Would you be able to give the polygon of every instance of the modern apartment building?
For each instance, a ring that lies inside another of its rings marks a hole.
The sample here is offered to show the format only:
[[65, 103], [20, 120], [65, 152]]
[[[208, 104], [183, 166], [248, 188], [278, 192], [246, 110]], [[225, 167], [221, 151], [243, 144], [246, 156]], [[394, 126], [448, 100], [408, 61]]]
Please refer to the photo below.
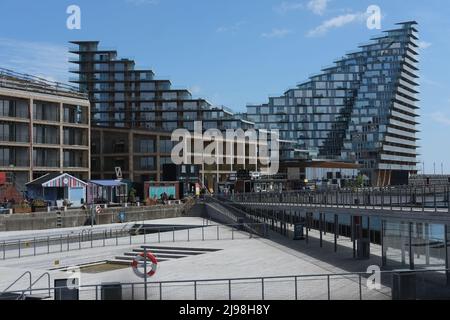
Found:
[[[116, 51], [100, 49], [98, 41], [74, 41], [75, 48], [69, 50], [78, 57], [70, 61], [78, 66], [70, 71], [78, 75], [70, 81], [78, 84], [81, 91], [88, 92], [91, 103], [92, 135], [92, 177], [97, 178], [115, 178], [115, 168], [120, 166], [124, 177], [138, 183], [161, 180], [163, 164], [171, 163], [171, 153], [173, 145], [171, 134], [174, 129], [183, 128], [194, 132], [194, 121], [202, 121], [203, 131], [216, 128], [222, 131], [240, 128], [244, 130], [254, 127], [254, 123], [247, 120], [241, 115], [236, 115], [228, 108], [213, 106], [204, 99], [195, 99], [187, 89], [174, 89], [170, 81], [156, 79], [153, 70], [136, 70], [134, 60], [119, 59]], [[222, 165], [219, 170], [206, 168], [203, 170], [219, 174], [221, 180], [226, 180], [226, 176], [232, 171], [237, 169]]]
[[362, 166], [361, 171], [369, 177], [373, 185], [407, 184], [409, 175], [417, 172], [417, 148], [418, 100], [416, 96], [418, 92], [418, 33], [415, 21], [398, 23], [398, 28], [386, 31], [366, 44], [360, 45], [358, 50], [349, 53], [321, 72], [295, 88], [286, 91], [283, 96], [269, 98], [268, 104], [247, 106], [247, 117], [256, 123], [258, 129], [279, 129], [281, 139], [285, 142], [281, 155], [285, 159], [309, 158], [356, 162]]
[[90, 104], [86, 95], [79, 93], [77, 89], [65, 85], [26, 75], [19, 74], [5, 69], [0, 69], [0, 172], [4, 172], [19, 191], [24, 191], [26, 183], [43, 175], [50, 172], [66, 172], [82, 179], [90, 179]]

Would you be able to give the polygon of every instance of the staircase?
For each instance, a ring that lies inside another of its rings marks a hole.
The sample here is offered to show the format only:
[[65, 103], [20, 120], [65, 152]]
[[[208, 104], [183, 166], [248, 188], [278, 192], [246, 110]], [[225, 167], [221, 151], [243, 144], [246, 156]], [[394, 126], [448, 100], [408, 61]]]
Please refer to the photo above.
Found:
[[[0, 301], [3, 300], [45, 300], [51, 298], [50, 287], [51, 286], [50, 281], [51, 280], [49, 272], [44, 273], [33, 282], [32, 281], [32, 274], [30, 271], [26, 271], [6, 288], [0, 294]], [[33, 288], [42, 278], [47, 278], [48, 294], [45, 295], [41, 294], [32, 294]], [[18, 284], [22, 280], [29, 280], [29, 285], [26, 289], [16, 290], [11, 289]]]
[[46, 300], [50, 298], [50, 296], [44, 295], [37, 295], [24, 294], [16, 292], [9, 292], [7, 293], [0, 293], [0, 301], [17, 300], [26, 300], [33, 301]]
[[205, 254], [207, 253], [220, 251], [220, 249], [195, 248], [179, 247], [170, 247], [152, 246], [144, 245], [140, 247], [135, 249], [130, 252], [126, 252], [120, 256], [116, 256], [114, 260], [109, 260], [108, 263], [126, 265], [130, 265], [135, 257], [140, 254], [144, 252], [144, 248], [148, 252], [153, 254], [159, 262], [163, 262], [167, 261], [180, 259]]

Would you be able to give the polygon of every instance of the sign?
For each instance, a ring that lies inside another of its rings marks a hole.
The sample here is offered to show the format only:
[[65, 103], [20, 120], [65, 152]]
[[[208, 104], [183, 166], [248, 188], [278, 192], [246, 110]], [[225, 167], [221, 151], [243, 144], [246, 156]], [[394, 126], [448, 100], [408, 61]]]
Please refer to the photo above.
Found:
[[145, 278], [146, 277], [145, 273], [140, 271], [138, 267], [142, 267], [144, 263], [140, 261], [144, 259], [148, 260], [148, 262], [151, 262], [150, 269], [149, 273], [148, 271], [146, 275], [152, 277], [156, 272], [158, 263], [156, 257], [152, 254], [148, 252], [147, 251], [146, 257], [144, 257], [144, 253], [142, 253], [136, 256], [133, 260], [131, 266], [133, 270], [133, 271], [137, 276], [141, 278]]
[[121, 178], [122, 180], [123, 176], [122, 172], [121, 167], [115, 167], [116, 179], [120, 180]]
[[150, 186], [149, 189], [149, 198], [152, 199], [156, 198], [157, 199], [161, 198], [161, 195], [165, 193], [169, 197], [173, 197], [175, 200], [176, 196], [176, 186], [174, 185], [168, 186]]
[[304, 224], [300, 223], [296, 223], [294, 226], [294, 240], [303, 240], [305, 239], [304, 232]]
[[252, 180], [260, 179], [261, 177], [261, 173], [259, 172], [250, 172], [250, 177], [251, 175]]

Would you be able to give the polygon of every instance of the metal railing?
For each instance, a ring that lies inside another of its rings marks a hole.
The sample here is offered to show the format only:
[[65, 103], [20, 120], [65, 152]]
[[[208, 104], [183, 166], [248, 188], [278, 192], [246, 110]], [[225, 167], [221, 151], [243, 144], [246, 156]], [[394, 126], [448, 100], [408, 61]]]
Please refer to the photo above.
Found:
[[228, 197], [228, 199], [238, 203], [281, 204], [287, 204], [299, 206], [314, 207], [360, 208], [371, 209], [384, 209], [404, 211], [450, 212], [450, 185], [439, 185], [441, 186], [419, 187], [412, 186], [400, 187], [377, 188], [338, 189], [332, 190], [318, 190], [284, 191], [281, 193], [255, 193], [235, 194]]
[[6, 240], [0, 241], [0, 260], [12, 259], [56, 253], [101, 247], [124, 246], [136, 244], [176, 242], [187, 241], [226, 240], [233, 240], [238, 238], [238, 235], [244, 233], [246, 237], [263, 237], [267, 236], [267, 228], [264, 223], [220, 225], [214, 224], [203, 225], [163, 226], [147, 226], [137, 223], [132, 223], [135, 227], [129, 225], [121, 229], [99, 229], [89, 230], [85, 229], [77, 233], [65, 233], [48, 236]]
[[[26, 276], [28, 276], [29, 282], [29, 288], [33, 287], [32, 286], [32, 275], [30, 271], [26, 271], [14, 281], [6, 288], [3, 291], [3, 293], [7, 293], [8, 291], [9, 290], [21, 280]], [[27, 291], [29, 290], [24, 290]]]
[[[114, 284], [119, 286], [119, 290], [115, 292], [114, 300], [178, 300], [323, 300], [383, 300], [396, 299], [400, 300], [419, 299], [450, 299], [450, 288], [443, 279], [449, 270], [441, 269], [437, 270], [410, 270], [382, 271], [378, 273], [348, 273], [258, 277], [168, 281], [141, 283], [143, 282]], [[96, 284], [76, 287], [78, 299], [83, 300], [106, 300], [105, 290], [109, 284]], [[61, 296], [54, 293], [69, 289], [66, 287], [32, 289], [36, 293], [42, 292], [51, 293], [49, 299], [61, 299]], [[9, 293], [26, 295], [27, 290], [17, 290]]]
[[78, 88], [67, 84], [51, 81], [50, 80], [34, 76], [28, 74], [18, 73], [8, 69], [0, 68], [0, 87], [11, 89], [19, 89], [39, 93], [51, 94], [78, 98], [87, 99], [87, 94], [83, 92], [80, 92]]

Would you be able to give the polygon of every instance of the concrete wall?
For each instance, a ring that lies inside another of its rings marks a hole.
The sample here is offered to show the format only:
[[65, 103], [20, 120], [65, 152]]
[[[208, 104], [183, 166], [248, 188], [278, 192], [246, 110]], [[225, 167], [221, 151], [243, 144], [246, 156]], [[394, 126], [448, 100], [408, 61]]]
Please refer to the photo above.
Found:
[[[185, 207], [182, 203], [181, 205], [142, 207], [114, 208], [103, 209], [103, 212], [96, 217], [97, 224], [107, 224], [120, 222], [118, 216], [119, 212], [125, 212], [126, 222], [160, 219], [179, 217], [183, 215]], [[0, 215], [0, 231], [40, 230], [57, 228], [57, 224], [59, 216], [56, 211], [51, 212], [5, 215]], [[60, 210], [61, 223], [63, 228], [82, 226], [89, 222], [90, 212], [82, 210], [70, 210], [65, 212]]]

